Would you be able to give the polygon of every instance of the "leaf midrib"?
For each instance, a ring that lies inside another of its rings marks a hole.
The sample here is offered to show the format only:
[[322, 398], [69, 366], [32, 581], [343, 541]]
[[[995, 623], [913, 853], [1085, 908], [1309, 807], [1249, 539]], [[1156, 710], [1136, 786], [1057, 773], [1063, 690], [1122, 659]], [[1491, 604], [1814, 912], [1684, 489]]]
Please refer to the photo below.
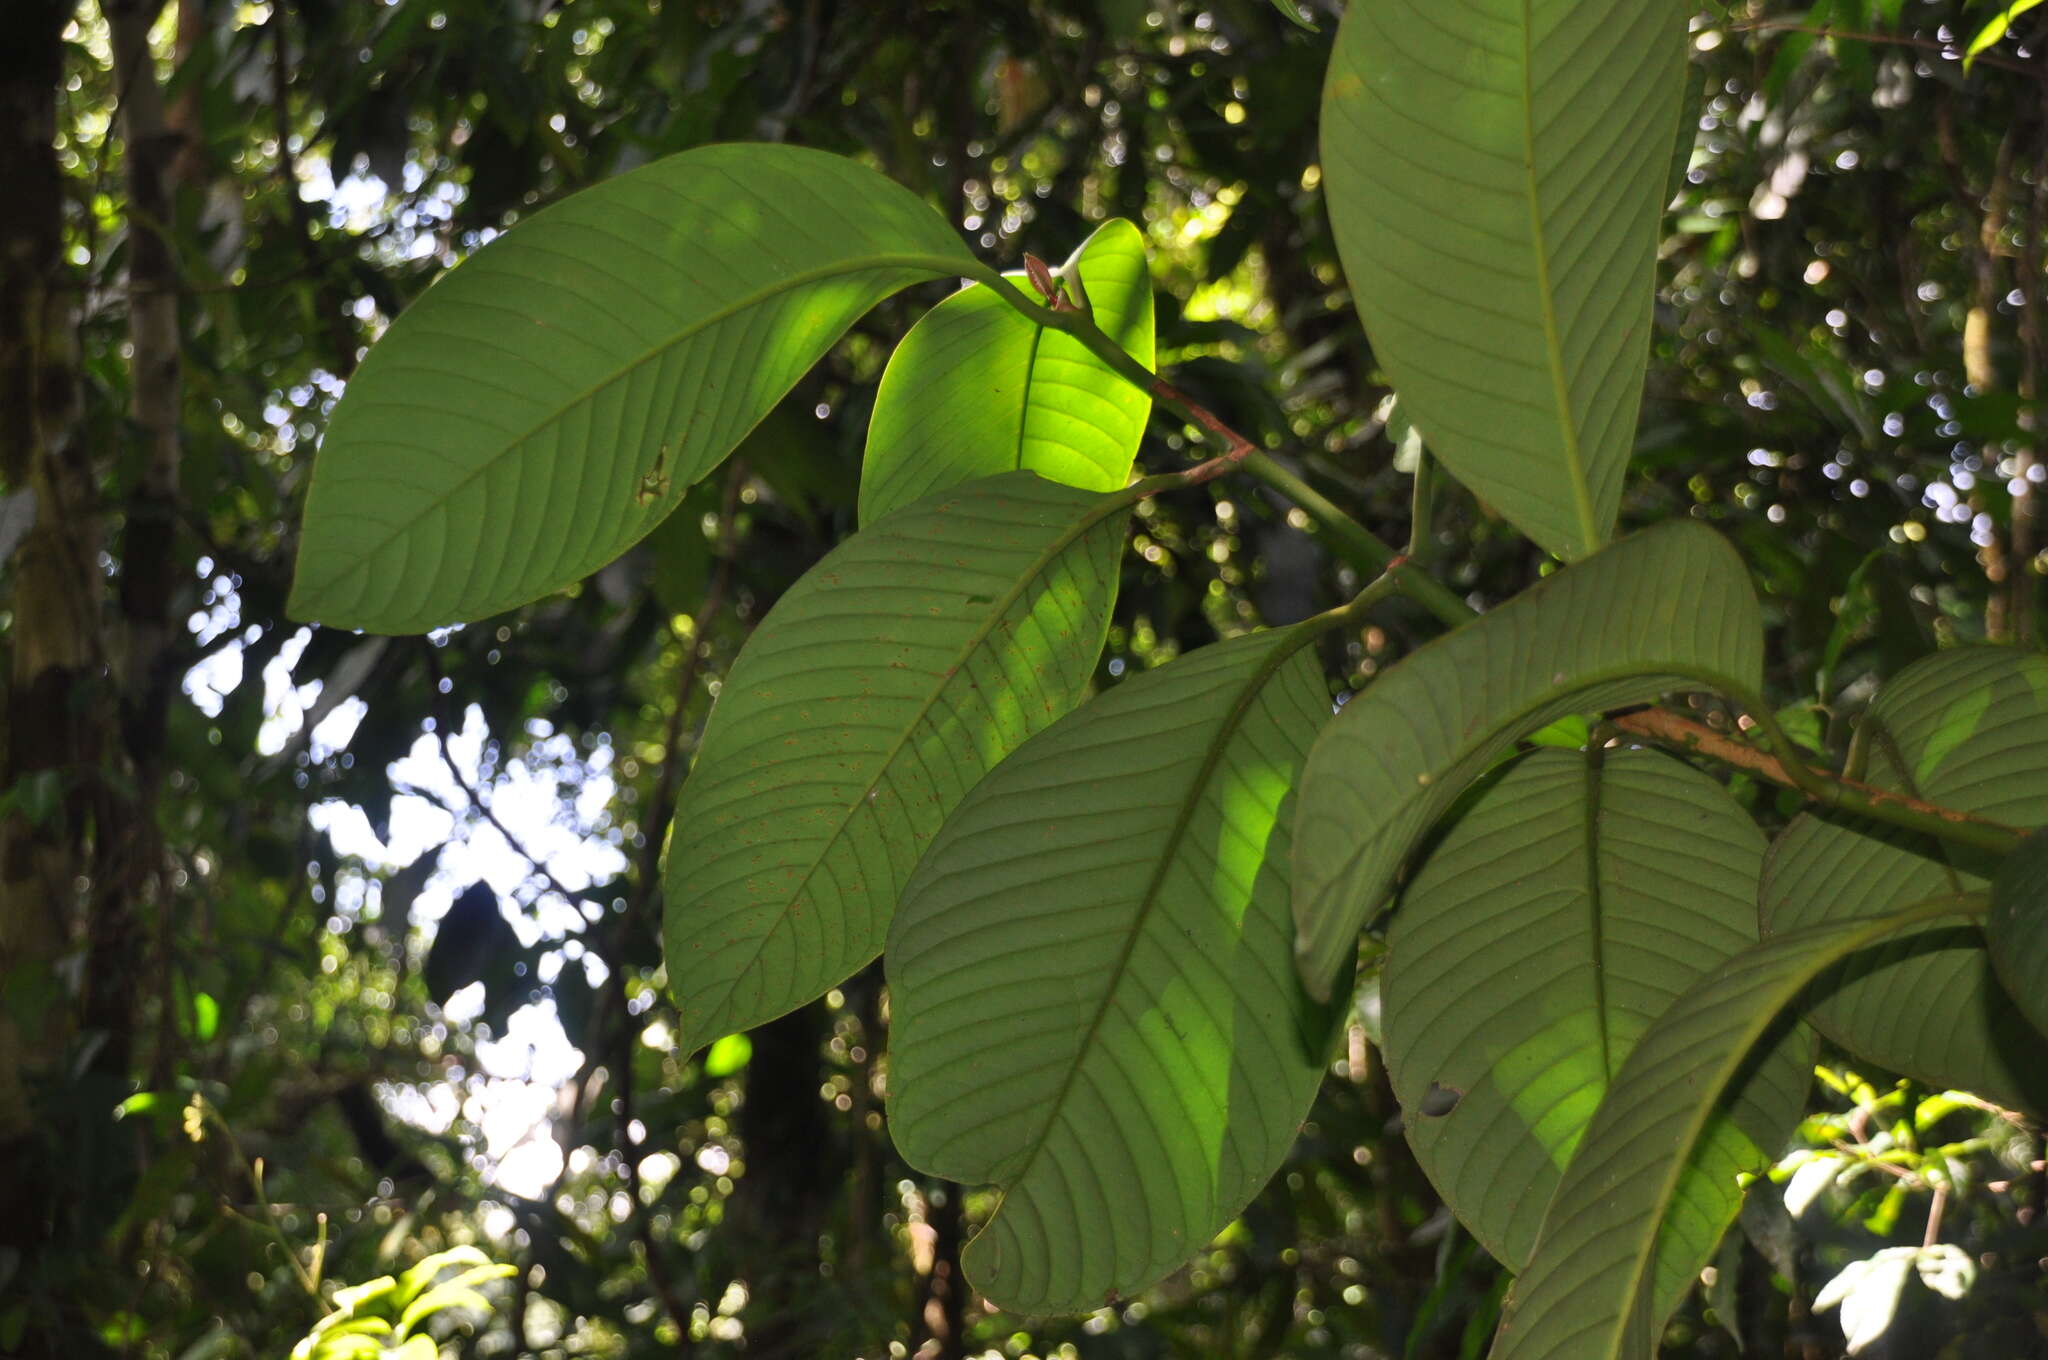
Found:
[[1255, 667], [1228, 712], [1180, 804], [1151, 875], [1139, 899], [1138, 910], [1119, 948], [1093, 1013], [1055, 1092], [1045, 1103], [1047, 1113], [1038, 1132], [1031, 1138], [1025, 1161], [1011, 1177], [990, 1220], [1000, 1213], [1010, 1193], [1025, 1183], [1035, 1162], [1048, 1144], [1050, 1132], [1095, 1041], [1114, 998], [1120, 988], [1139, 939], [1159, 899], [1161, 889], [1225, 750], [1271, 677], [1304, 646], [1341, 621], [1327, 616], [1293, 625], [1295, 635], [1276, 643], [1271, 653]]
[[[341, 582], [369, 568], [371, 561], [432, 514], [527, 445], [538, 433], [660, 355], [700, 333], [784, 293], [842, 276], [895, 268], [926, 269], [937, 277], [971, 268], [973, 261], [917, 253], [872, 255], [811, 270], [780, 279], [690, 323], [647, 348], [554, 409], [518, 435], [506, 439], [500, 447], [435, 498], [426, 501], [375, 543], [357, 550], [354, 562], [345, 570], [330, 577], [312, 594], [315, 600], [325, 597]], [[672, 486], [672, 493], [678, 501], [691, 482]], [[314, 607], [312, 601], [301, 601], [302, 610]]]
[[1604, 543], [1591, 497], [1567, 375], [1550, 268], [1546, 229], [1536, 170], [1535, 93], [1533, 82], [1533, 0], [1522, 0], [1522, 120], [1525, 188], [1529, 211], [1532, 246], [1546, 362], [1559, 418], [1562, 444], [1581, 534], [1580, 557], [1598, 549]]
[[[794, 889], [788, 894], [769, 929], [762, 932], [745, 964], [728, 972], [717, 1006], [722, 1010], [728, 1006], [741, 978], [754, 973], [770, 939], [786, 924], [795, 904], [807, 896], [810, 884], [866, 802], [865, 793], [877, 787], [925, 718], [971, 656], [978, 652], [1028, 588], [1045, 574], [1050, 565], [1113, 514], [1128, 508], [1138, 498], [1128, 491], [1105, 496], [1039, 553], [1028, 570], [987, 610], [983, 622], [960, 649], [957, 658], [941, 674], [876, 765], [874, 777], [867, 782], [867, 789], [843, 810]], [[704, 1036], [690, 1035], [691, 1046], [702, 1043]]]
[[1031, 332], [1026, 355], [1014, 446], [1012, 452], [1012, 470], [1025, 470], [1025, 452], [1028, 445], [1032, 411], [1034, 405], [1032, 388], [1035, 378], [1037, 365], [1046, 333], [1046, 328], [1026, 320]]
[[1611, 1087], [1615, 1073], [1605, 966], [1605, 906], [1601, 860], [1600, 820], [1605, 791], [1603, 751], [1596, 745], [1583, 762], [1585, 785], [1584, 808], [1584, 844], [1593, 988], [1598, 1030], [1602, 1096]]

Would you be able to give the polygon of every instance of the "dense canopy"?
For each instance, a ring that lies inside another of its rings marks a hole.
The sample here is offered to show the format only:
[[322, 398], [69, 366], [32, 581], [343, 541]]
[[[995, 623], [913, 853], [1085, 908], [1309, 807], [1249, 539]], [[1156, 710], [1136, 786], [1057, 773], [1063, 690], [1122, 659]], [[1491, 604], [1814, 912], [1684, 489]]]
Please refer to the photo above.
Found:
[[[1685, 83], [1677, 151], [1632, 124], [1558, 171], [1669, 188], [1662, 222], [1549, 341], [1599, 369], [1583, 451], [1603, 482], [1578, 505], [1472, 475], [1502, 419], [1483, 409], [1465, 451], [1458, 392], [1383, 361], [1431, 285], [1393, 252], [1347, 281], [1338, 253], [1440, 214], [1444, 241], [1483, 215], [1459, 199], [1332, 215], [1326, 187], [1432, 135], [1427, 112], [1344, 107], [1369, 132], [1341, 143], [1321, 100], [1334, 44], [1368, 41], [1336, 0], [11, 0], [0, 70], [0, 1354], [174, 1358], [366, 1354], [552, 1356], [1483, 1356], [1528, 1232], [1462, 1227], [1468, 1181], [1407, 1127], [1462, 1094], [1384, 1060], [1377, 986], [1346, 996], [1355, 920], [1322, 960], [1331, 1006], [1258, 1011], [1246, 1031], [1335, 1041], [1310, 1115], [1231, 1128], [1282, 1166], [1213, 1242], [1166, 1223], [1127, 1254], [1165, 1282], [1067, 1319], [998, 1311], [971, 1288], [971, 1238], [1002, 1211], [1008, 1146], [928, 1097], [890, 1138], [891, 1078], [943, 1068], [953, 1041], [915, 1011], [893, 1066], [884, 916], [813, 976], [675, 924], [693, 883], [663, 843], [736, 858], [756, 845], [734, 797], [689, 770], [790, 720], [756, 691], [808, 694], [804, 635], [851, 608], [795, 582], [873, 519], [897, 546], [937, 537], [925, 491], [966, 477], [875, 451], [917, 421], [965, 422], [947, 457], [980, 473], [1032, 467], [1106, 493], [1207, 454], [1189, 401], [1270, 453], [1304, 495], [1217, 476], [1084, 515], [1080, 493], [1042, 486], [1047, 523], [1100, 549], [1057, 588], [1103, 609], [1107, 635], [1019, 645], [1056, 696], [1175, 693], [1161, 666], [1221, 640], [1205, 668], [1286, 667], [1287, 711], [1257, 714], [1302, 759], [1319, 705], [1360, 693], [1333, 732], [1363, 725], [1379, 677], [1444, 633], [1447, 610], [1491, 611], [1616, 525], [1698, 548], [1698, 592], [1746, 564], [1770, 647], [1742, 676], [1794, 740], [1886, 792], [1916, 792], [1906, 760], [1850, 739], [1882, 682], [1970, 642], [2038, 652], [2044, 634], [2038, 424], [2048, 344], [2048, 6], [1990, 0], [1758, 0], [1677, 6], [1671, 68], [1614, 91], [1558, 86], [1552, 116], [1626, 119], [1656, 78]], [[1851, 1286], [1893, 1272], [1897, 1310], [1860, 1355], [2024, 1357], [2048, 1334], [2048, 1180], [2034, 1068], [1949, 1092], [1905, 1036], [1880, 1067], [1847, 1050], [1908, 1010], [1876, 972], [1820, 1020], [1814, 1084], [1801, 1122], [1663, 1338], [1668, 1356], [1839, 1355], [1874, 1314]], [[428, 508], [337, 537], [307, 507], [336, 401], [389, 358], [375, 342], [422, 295], [489, 317], [499, 276], [454, 265], [556, 205], [605, 248], [560, 264], [562, 363], [500, 365], [432, 409], [344, 405], [336, 437], [384, 439], [387, 468], [438, 498], [441, 460], [467, 442], [514, 484], [554, 389], [617, 456], [572, 486], [473, 491], [485, 524], [424, 592], [348, 565], [365, 532], [403, 559]], [[1132, 729], [1114, 706], [997, 766], [1045, 721], [986, 715], [986, 764], [1084, 805], [1086, 759], [1150, 771], [1161, 812], [1100, 868], [1144, 898], [1179, 861], [1173, 812], [1276, 823], [1216, 779], [1241, 715], [1201, 694], [1178, 724]], [[1124, 348], [1167, 375], [1178, 407], [1058, 372], [1083, 356], [954, 287], [979, 262], [1018, 279], [1070, 257]], [[886, 854], [913, 925], [958, 909], [998, 792], [947, 788], [966, 810], [921, 868], [888, 825], [806, 849], [805, 866]], [[1404, 598], [1291, 633], [1365, 584], [1309, 497], [1412, 549], [1447, 609]], [[1548, 751], [1468, 798], [1419, 796], [1446, 849], [1411, 897], [1490, 865], [1497, 794], [1580, 766]], [[871, 798], [956, 675], [1012, 664], [969, 618], [956, 651], [873, 707], [901, 729], [848, 787]], [[1834, 833], [1792, 791], [1725, 769], [1716, 778], [1786, 852], [1765, 881], [1807, 884], [1788, 917], [1834, 910], [1794, 857]], [[1020, 376], [1009, 401], [978, 402], [973, 371], [915, 394], [892, 389], [889, 360], [990, 338]], [[687, 350], [778, 379], [728, 430], [692, 425]], [[2038, 723], [2001, 738], [2011, 793], [1952, 789], [1958, 807], [2043, 822]], [[661, 337], [612, 329], [616, 297], [700, 297], [707, 258], [722, 293]], [[1661, 757], [1629, 756], [1651, 836], [1707, 783]], [[730, 945], [765, 961], [728, 1000], [680, 987], [673, 961]], [[588, 560], [548, 535], [594, 485], [617, 512]], [[574, 192], [630, 174], [646, 232], [572, 205]], [[1915, 760], [1938, 765], [1947, 713], [1891, 698]], [[809, 233], [800, 261], [750, 259], [751, 223], [772, 213]], [[1564, 702], [1537, 744], [1596, 750], [1631, 727], [1587, 729]], [[1398, 67], [1407, 2], [1349, 0], [1396, 35], [1356, 59]], [[676, 189], [662, 167], [732, 162], [729, 193]], [[1086, 415], [1085, 439], [1032, 425], [1035, 390]], [[1260, 1088], [1308, 1097], [1315, 1066], [1275, 1055]], [[1649, 327], [1646, 391], [1631, 439], [1637, 375], [1611, 337]], [[775, 294], [797, 267], [845, 275], [825, 302]], [[1245, 892], [1277, 937], [1286, 896]], [[768, 344], [747, 313], [802, 313]], [[738, 443], [701, 482], [700, 443]], [[2018, 693], [2039, 655], [1993, 668]]]

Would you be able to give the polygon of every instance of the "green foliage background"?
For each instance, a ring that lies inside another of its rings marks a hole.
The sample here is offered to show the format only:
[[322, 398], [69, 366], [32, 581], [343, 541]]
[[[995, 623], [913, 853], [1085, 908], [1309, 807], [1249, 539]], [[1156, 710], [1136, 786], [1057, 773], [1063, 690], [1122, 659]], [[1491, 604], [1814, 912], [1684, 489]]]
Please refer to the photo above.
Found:
[[[284, 612], [313, 447], [366, 345], [451, 262], [573, 190], [708, 142], [763, 139], [863, 158], [928, 206], [934, 256], [965, 246], [998, 269], [1067, 257], [1109, 217], [1141, 224], [1152, 262], [1157, 354], [1178, 384], [1391, 541], [1409, 533], [1406, 425], [1357, 315], [1401, 303], [1399, 284], [1339, 275], [1315, 131], [1336, 6], [1309, 3], [1315, 34], [1256, 0], [854, 4], [819, 0], [397, 0], [390, 4], [22, 0], [0, 67], [0, 647], [8, 658], [0, 1183], [0, 1354], [282, 1355], [329, 1310], [305, 1276], [357, 1283], [467, 1244], [518, 1270], [447, 1342], [476, 1355], [1460, 1356], [1484, 1352], [1504, 1279], [1423, 1179], [1363, 1015], [1278, 1177], [1186, 1272], [1079, 1320], [1046, 1323], [984, 1310], [960, 1278], [961, 1247], [996, 1205], [905, 1166], [884, 1131], [889, 1007], [878, 967], [744, 1039], [718, 1042], [663, 997], [659, 842], [712, 701], [755, 622], [856, 524], [863, 447], [894, 344], [949, 285], [906, 273], [809, 368], [721, 474], [686, 495], [685, 443], [661, 441], [612, 477], [661, 528], [581, 586], [424, 641], [297, 631]], [[2024, 13], [1964, 71], [1959, 56], [1995, 8], [1962, 0], [1751, 0], [1693, 16], [1700, 129], [1658, 245], [1649, 392], [1635, 444], [1600, 443], [1623, 529], [1698, 518], [1735, 541], [1754, 574], [1772, 644], [1764, 688], [1813, 747], [1838, 756], [1880, 681], [1951, 643], [2041, 637], [2033, 483], [2048, 192], [2043, 12]], [[1822, 1053], [1829, 1070], [1800, 1136], [1816, 1157], [1880, 1130], [1915, 1156], [1905, 1177], [1846, 1157], [1795, 1220], [1760, 1193], [1666, 1353], [1732, 1356], [1736, 1329], [1766, 1354], [1838, 1355], [1842, 1330], [1811, 1304], [1842, 1263], [1921, 1237], [1932, 1203], [1984, 1273], [1960, 1304], [1921, 1299], [1883, 1343], [1894, 1355], [2033, 1355], [2047, 1314], [2040, 1130]], [[1362, 584], [1272, 496], [1219, 482], [1138, 503], [1094, 686], [1111, 693], [1185, 651], [1337, 605]], [[581, 1059], [539, 1134], [564, 1150], [560, 1178], [533, 1200], [498, 1187], [478, 1103], [419, 1126], [437, 1091], [483, 1092], [494, 1061], [478, 1044], [530, 1001], [550, 1002]], [[1484, 607], [1536, 580], [1545, 559], [1478, 499], [1446, 489], [1423, 544], [1430, 571]], [[484, 811], [528, 774], [547, 785], [561, 825], [619, 852], [615, 880], [568, 884]], [[1398, 604], [1312, 644], [1322, 670], [1355, 688], [1439, 631]], [[401, 868], [340, 851], [308, 810], [334, 800], [360, 808], [383, 840], [445, 824], [449, 845]], [[394, 788], [390, 764], [457, 733], [483, 735], [444, 811]], [[748, 191], [815, 224], [820, 248], [858, 254], [860, 214], [797, 178]], [[332, 750], [277, 716], [271, 664], [363, 717]], [[509, 518], [467, 555], [538, 562], [546, 527]], [[213, 706], [182, 691], [192, 667], [236, 651], [242, 669]], [[501, 890], [465, 898], [471, 840], [518, 864]], [[1155, 414], [1140, 468], [1179, 466], [1188, 432]], [[1774, 830], [1798, 805], [1738, 779], [1743, 799]], [[463, 983], [484, 983], [480, 1017], [452, 1020], [439, 1006]], [[386, 412], [423, 445], [462, 434]], [[1573, 550], [1574, 510], [1560, 509], [1553, 546]], [[557, 375], [508, 374], [509, 400]], [[618, 261], [620, 288], [663, 285]]]

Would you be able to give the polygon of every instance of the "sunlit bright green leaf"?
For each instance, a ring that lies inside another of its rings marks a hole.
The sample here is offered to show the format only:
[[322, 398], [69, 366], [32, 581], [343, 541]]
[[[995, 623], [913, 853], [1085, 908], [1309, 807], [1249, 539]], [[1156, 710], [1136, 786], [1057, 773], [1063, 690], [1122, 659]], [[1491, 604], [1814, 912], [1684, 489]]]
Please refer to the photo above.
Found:
[[193, 1038], [202, 1043], [209, 1042], [217, 1032], [220, 1014], [219, 1002], [210, 994], [205, 992], [194, 992], [192, 996], [193, 1019], [192, 1024]]
[[1959, 909], [1958, 899], [1942, 898], [1881, 917], [1814, 926], [1771, 939], [1728, 959], [1679, 998], [1644, 1034], [1628, 1056], [1567, 1169], [1539, 1231], [1534, 1256], [1513, 1289], [1490, 1360], [1639, 1360], [1656, 1352], [1655, 1312], [1643, 1306], [1663, 1223], [1681, 1189], [1693, 1150], [1712, 1125], [1721, 1094], [1780, 1013], [1826, 965], [1889, 934], [1912, 929]]
[[1303, 776], [1293, 873], [1299, 964], [1312, 994], [1324, 995], [1352, 957], [1360, 930], [1385, 901], [1402, 862], [1449, 804], [1517, 738], [1565, 715], [1644, 701], [1668, 689], [1690, 686], [1751, 694], [1762, 682], [1761, 622], [1745, 568], [1726, 542], [1701, 525], [1678, 521], [1624, 539], [1584, 562], [1560, 571], [1496, 610], [1403, 658], [1352, 700], [1319, 739]]
[[[1871, 948], [1830, 971], [1815, 988], [1809, 1014], [1823, 1034], [1865, 1060], [1939, 1087], [1959, 1087], [2004, 1104], [2048, 1112], [2048, 1066], [2041, 1061], [2041, 1040], [1997, 977], [1979, 925], [1960, 921]], [[1869, 752], [1869, 782], [2020, 827], [2048, 825], [2048, 657], [2000, 647], [1967, 647], [1942, 652], [1909, 666], [1878, 692], [1857, 738]], [[1761, 904], [1767, 933], [1820, 922], [1881, 915], [1905, 903], [1939, 894], [1982, 891], [1995, 866], [1954, 855], [1929, 839], [1840, 817], [1805, 814], [1780, 836], [1767, 861]]]
[[1119, 685], [1026, 744], [968, 796], [907, 888], [886, 954], [892, 1001], [891, 1130], [907, 1161], [936, 1175], [1003, 1188], [1002, 1206], [965, 1253], [969, 1276], [987, 1297], [1018, 1312], [1081, 1312], [1149, 1285], [1209, 1242], [1273, 1173], [1305, 1115], [1323, 1070], [1314, 1037], [1324, 1030], [1292, 974], [1286, 874], [1286, 800], [1329, 702], [1308, 624], [1211, 646]]
[[977, 268], [953, 229], [914, 194], [849, 160], [791, 146], [723, 145], [697, 148], [610, 179], [531, 217], [459, 265], [400, 315], [351, 379], [315, 460], [290, 608], [294, 617], [383, 632], [410, 632], [502, 611], [574, 582], [612, 559], [658, 524], [863, 312], [904, 285]]
[[752, 1041], [746, 1034], [728, 1034], [713, 1042], [706, 1051], [703, 1070], [708, 1078], [716, 1079], [731, 1075], [745, 1067], [752, 1058]]
[[2040, 4], [2043, 0], [2010, 0], [1976, 33], [1965, 50], [1964, 70], [1970, 70], [1978, 56], [2001, 41], [2007, 34], [2013, 21]]
[[[1419, 871], [1395, 915], [1380, 983], [1387, 1063], [1416, 1157], [1459, 1218], [1497, 1259], [1517, 1271], [1529, 1260], [1543, 1212], [1609, 1083], [1645, 1029], [1704, 973], [1757, 941], [1755, 900], [1766, 840], [1746, 813], [1710, 778], [1658, 752], [1538, 752], [1517, 763], [1469, 806]], [[1795, 1028], [1741, 1087], [1741, 1097], [1698, 1148], [1660, 1243], [1654, 1289], [1660, 1318], [1677, 1307], [1741, 1204], [1737, 1175], [1767, 1166], [1798, 1119], [1811, 1078], [1811, 1032]]]
[[1100, 650], [1115, 593], [1130, 496], [1090, 494], [1021, 471], [979, 481], [899, 511], [850, 539], [808, 572], [756, 629], [727, 677], [677, 808], [665, 877], [667, 969], [681, 1015], [683, 1050], [766, 1021], [820, 995], [879, 952], [903, 883], [953, 807], [999, 760], [1078, 701]]
[[1455, 475], [1545, 548], [1571, 559], [1593, 550], [1610, 534], [1635, 433], [1648, 350], [1656, 246], [1685, 79], [1685, 6], [1635, 0], [1353, 0], [1339, 28], [1325, 89], [1321, 138], [1325, 192], [1346, 275], [1378, 358], [1431, 449]]
[[[859, 511], [863, 524], [945, 487], [1019, 468], [1086, 490], [1109, 491], [1125, 486], [1150, 409], [1150, 397], [1113, 372], [1073, 337], [1041, 327], [978, 284], [957, 292], [918, 321], [893, 354], [879, 389], [864, 456]], [[1097, 229], [1058, 273], [1062, 279], [1080, 275], [1096, 323], [1147, 368], [1154, 358], [1152, 294], [1142, 235], [1134, 225], [1118, 218]]]

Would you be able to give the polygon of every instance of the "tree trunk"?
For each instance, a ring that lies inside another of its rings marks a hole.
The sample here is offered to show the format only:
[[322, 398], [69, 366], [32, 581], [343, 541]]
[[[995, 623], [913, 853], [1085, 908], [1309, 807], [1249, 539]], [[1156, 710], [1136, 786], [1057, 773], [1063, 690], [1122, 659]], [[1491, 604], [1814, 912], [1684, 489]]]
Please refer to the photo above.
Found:
[[[96, 1240], [125, 1202], [120, 1186], [132, 1161], [127, 1137], [112, 1132], [112, 1108], [132, 1079], [134, 1016], [146, 949], [143, 908], [156, 894], [161, 856], [152, 809], [161, 770], [166, 715], [175, 690], [180, 376], [171, 174], [180, 139], [169, 133], [147, 34], [164, 0], [108, 0], [126, 182], [133, 458], [89, 447], [81, 418], [76, 306], [85, 280], [64, 258], [65, 192], [55, 147], [66, 30], [75, 0], [29, 0], [14, 7], [0, 57], [0, 297], [0, 484], [11, 518], [34, 517], [8, 564], [11, 596], [0, 785], [14, 796], [0, 820], [0, 1065], [0, 1162], [18, 1173], [0, 1181], [0, 1248], [20, 1251], [32, 1306], [20, 1354], [81, 1354], [83, 1320], [35, 1303], [42, 1288], [62, 1290], [63, 1280], [42, 1278], [42, 1264], [80, 1259], [54, 1249]], [[119, 548], [109, 542], [103, 479], [111, 468], [129, 472]], [[123, 563], [115, 602], [101, 561], [112, 552]], [[88, 1213], [80, 1204], [80, 1183], [105, 1187]]]
[[[25, 0], [10, 14], [8, 39], [0, 45], [0, 220], [0, 476], [12, 515], [34, 516], [9, 564], [14, 618], [7, 637], [6, 720], [0, 739], [0, 784], [15, 802], [0, 821], [0, 980], [11, 1004], [0, 1012], [0, 1163], [36, 1123], [29, 1085], [61, 1050], [68, 1036], [57, 973], [82, 876], [89, 797], [82, 777], [99, 755], [94, 709], [100, 656], [97, 486], [80, 440], [74, 297], [62, 258], [62, 187], [54, 143], [68, 0]], [[12, 1177], [0, 1209], [0, 1246], [37, 1233], [37, 1221], [13, 1210], [34, 1188]]]
[[726, 1203], [725, 1225], [733, 1235], [735, 1257], [753, 1264], [748, 1280], [752, 1298], [746, 1313], [749, 1354], [767, 1360], [787, 1360], [821, 1353], [820, 1340], [842, 1320], [818, 1305], [822, 1288], [820, 1241], [847, 1169], [820, 1093], [823, 1009], [814, 1003], [752, 1031], [753, 1050], [738, 1122], [744, 1139], [746, 1171]]

